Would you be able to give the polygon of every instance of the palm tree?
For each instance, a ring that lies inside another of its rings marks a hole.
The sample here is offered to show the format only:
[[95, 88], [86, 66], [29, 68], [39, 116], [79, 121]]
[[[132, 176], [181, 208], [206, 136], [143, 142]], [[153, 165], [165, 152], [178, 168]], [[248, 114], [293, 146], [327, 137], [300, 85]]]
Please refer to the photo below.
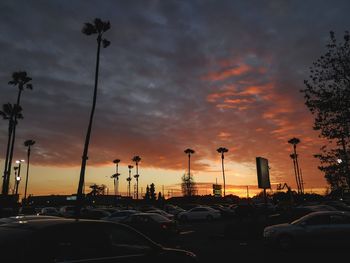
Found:
[[120, 173], [119, 175], [118, 171], [118, 167], [120, 160], [121, 159], [117, 159], [113, 160], [113, 163], [116, 164], [116, 173], [112, 175], [111, 179], [112, 177], [114, 180], [114, 186], [115, 196], [119, 195], [118, 194], [119, 180]]
[[223, 179], [224, 191], [224, 198], [225, 196], [225, 180], [224, 165], [224, 153], [228, 152], [228, 149], [223, 147], [221, 147], [217, 149], [217, 152], [221, 154], [222, 166]]
[[141, 160], [142, 159], [138, 156], [134, 156], [132, 159], [133, 163], [134, 161], [136, 165], [136, 174], [134, 176], [136, 179], [136, 199], [138, 199], [138, 180], [139, 176], [138, 169], [138, 164]]
[[293, 158], [291, 155], [291, 157], [293, 160], [293, 164], [295, 164], [295, 176], [297, 180], [298, 193], [303, 194], [304, 191], [302, 183], [302, 179], [300, 173], [299, 165], [298, 160], [298, 155], [296, 149], [296, 145], [300, 143], [300, 139], [293, 137], [295, 138], [291, 138], [293, 139], [288, 140], [288, 143], [293, 145]]
[[[9, 85], [13, 85], [17, 87], [18, 89], [17, 102], [16, 100], [15, 108], [20, 107], [20, 103], [22, 92], [23, 92], [25, 88], [31, 90], [34, 88], [30, 82], [32, 79], [26, 74], [28, 73], [24, 71], [20, 71], [18, 72], [14, 72], [12, 75], [12, 80], [8, 82]], [[17, 118], [17, 114], [14, 112], [12, 116], [13, 122], [13, 126], [12, 131], [10, 148], [8, 161], [7, 166], [7, 180], [5, 188], [5, 194], [8, 194], [9, 182], [9, 177], [10, 177], [12, 161], [13, 157], [14, 149], [16, 134]]]
[[27, 187], [28, 182], [29, 168], [30, 162], [31, 146], [32, 146], [36, 143], [35, 142], [34, 140], [27, 140], [24, 142], [24, 146], [28, 147], [27, 148], [27, 162], [26, 177], [25, 188], [24, 199], [26, 203]]
[[78, 205], [77, 211], [79, 214], [79, 207], [81, 204], [83, 196], [83, 188], [85, 176], [85, 172], [86, 164], [88, 157], [88, 151], [90, 139], [92, 125], [96, 103], [99, 72], [99, 63], [101, 43], [105, 49], [111, 43], [107, 40], [102, 38], [103, 34], [110, 29], [110, 21], [105, 22], [98, 18], [96, 18], [93, 23], [85, 23], [85, 24], [82, 30], [82, 33], [89, 36], [90, 35], [97, 34], [97, 53], [95, 73], [94, 89], [92, 107], [90, 114], [89, 122], [86, 135], [82, 159], [80, 175], [77, 193], [77, 197]]
[[195, 151], [189, 148], [184, 151], [184, 154], [185, 152], [188, 156], [188, 174], [187, 185], [187, 189], [189, 192], [188, 191], [188, 196], [191, 196], [192, 192], [191, 194], [190, 187], [191, 179], [190, 168], [190, 164], [191, 154], [194, 154], [195, 152]]
[[7, 103], [8, 104], [3, 104], [2, 109], [2, 111], [0, 111], [0, 116], [2, 116], [4, 120], [8, 120], [9, 121], [8, 128], [8, 137], [6, 153], [4, 169], [3, 175], [2, 194], [6, 195], [7, 193], [8, 195], [9, 178], [8, 167], [9, 157], [10, 151], [11, 139], [13, 135], [14, 120], [14, 116], [16, 116], [16, 121], [23, 118], [23, 116], [21, 112], [22, 110], [21, 106], [18, 106]]
[[133, 167], [132, 165], [128, 165], [129, 173], [129, 177], [127, 178], [128, 184], [128, 197], [132, 196], [131, 195], [131, 188], [130, 186], [132, 178], [131, 177], [131, 170]]

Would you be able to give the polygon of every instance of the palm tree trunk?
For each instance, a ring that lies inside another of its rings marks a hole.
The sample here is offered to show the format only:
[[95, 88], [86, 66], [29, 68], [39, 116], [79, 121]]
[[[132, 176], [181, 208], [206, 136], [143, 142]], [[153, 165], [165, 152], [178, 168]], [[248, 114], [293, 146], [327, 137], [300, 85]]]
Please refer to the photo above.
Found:
[[98, 80], [99, 72], [99, 62], [100, 52], [101, 40], [101, 36], [99, 35], [97, 39], [98, 46], [97, 49], [97, 55], [95, 73], [95, 77], [94, 90], [92, 107], [86, 136], [85, 141], [82, 159], [80, 175], [77, 194], [77, 214], [79, 217], [80, 211], [80, 207], [82, 206], [83, 196], [83, 188], [85, 176], [85, 172], [86, 164], [88, 157], [88, 151], [93, 120], [96, 103], [97, 95]]
[[224, 165], [224, 156], [222, 152], [222, 169], [223, 177], [224, 191], [224, 198], [225, 196], [225, 180]]
[[16, 109], [18, 108], [20, 104], [20, 100], [22, 91], [21, 87], [19, 87], [19, 90], [16, 104], [13, 110], [13, 115], [12, 113], [11, 119], [13, 119], [12, 135], [11, 142], [9, 157], [7, 167], [7, 175], [5, 187], [5, 193], [7, 196], [8, 192], [10, 179], [12, 162], [14, 149], [16, 133], [17, 119]]
[[5, 163], [3, 175], [2, 193], [3, 194], [5, 195], [6, 193], [7, 174], [7, 170], [9, 158], [10, 147], [12, 134], [13, 124], [12, 118], [10, 118], [9, 122], [8, 135], [8, 139], [6, 153]]

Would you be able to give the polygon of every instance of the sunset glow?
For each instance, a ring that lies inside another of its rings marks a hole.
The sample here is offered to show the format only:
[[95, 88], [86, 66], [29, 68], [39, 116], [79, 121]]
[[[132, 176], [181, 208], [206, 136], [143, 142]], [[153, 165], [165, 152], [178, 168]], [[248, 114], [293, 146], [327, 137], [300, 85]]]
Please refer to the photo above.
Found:
[[[91, 17], [100, 16], [111, 21], [114, 26], [108, 33], [112, 45], [101, 53], [99, 87], [95, 119], [93, 124], [85, 182], [87, 189], [90, 184], [104, 184], [113, 189], [112, 175], [115, 168], [111, 160], [120, 159], [120, 192], [126, 192], [127, 167], [136, 154], [142, 158], [139, 167], [139, 183], [141, 189], [154, 182], [159, 192], [164, 187], [166, 194], [180, 195], [181, 175], [187, 172], [187, 157], [183, 151], [190, 147], [196, 151], [191, 158], [191, 168], [201, 194], [211, 194], [211, 185], [217, 181], [222, 184], [220, 155], [215, 150], [221, 146], [229, 149], [225, 157], [227, 193], [245, 197], [247, 185], [251, 196], [258, 192], [254, 157], [261, 156], [270, 160], [272, 191], [276, 191], [276, 184], [287, 183], [296, 189], [291, 155], [292, 147], [287, 141], [294, 136], [300, 138], [299, 153], [306, 191], [324, 192], [327, 185], [323, 175], [318, 169], [319, 162], [313, 156], [324, 143], [313, 129], [313, 117], [306, 107], [300, 89], [304, 88], [303, 81], [308, 78], [308, 68], [324, 50], [330, 29], [342, 34], [350, 16], [342, 9], [323, 17], [324, 10], [329, 10], [325, 2], [316, 9], [294, 5], [290, 2], [273, 2], [257, 7], [244, 1], [223, 1], [219, 4], [182, 1], [173, 5], [157, 1], [139, 1], [137, 7], [127, 1], [103, 2], [97, 10], [94, 3], [74, 1], [71, 5], [61, 1], [22, 3], [20, 10], [14, 1], [5, 1], [0, 4], [1, 16], [1, 31], [0, 44], [2, 52], [0, 65], [1, 103], [16, 100], [16, 90], [7, 84], [13, 70], [26, 69], [33, 78], [33, 91], [23, 91], [22, 103], [25, 117], [18, 124], [14, 159], [23, 159], [26, 155], [26, 149], [23, 145], [24, 140], [31, 138], [37, 142], [32, 149], [31, 179], [28, 191], [32, 195], [73, 194], [77, 190], [83, 145], [91, 102], [95, 56], [95, 41], [80, 34], [82, 22]], [[0, 127], [0, 170], [3, 172], [7, 138], [7, 122], [3, 121]], [[23, 195], [23, 181], [18, 192]], [[15, 180], [12, 174], [11, 188]]]

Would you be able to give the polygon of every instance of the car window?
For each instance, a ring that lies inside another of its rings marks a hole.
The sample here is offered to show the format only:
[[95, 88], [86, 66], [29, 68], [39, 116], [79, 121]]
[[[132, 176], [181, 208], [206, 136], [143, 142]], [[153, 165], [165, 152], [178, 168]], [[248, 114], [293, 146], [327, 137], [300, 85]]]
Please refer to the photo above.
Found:
[[332, 215], [331, 218], [331, 224], [350, 224], [350, 218], [349, 216], [337, 215]]
[[105, 226], [105, 231], [109, 238], [112, 246], [110, 253], [111, 256], [119, 256], [135, 254], [142, 254], [147, 253], [154, 249], [155, 247], [151, 242], [137, 232], [130, 228], [111, 225], [107, 225], [109, 226]]
[[305, 221], [307, 225], [326, 225], [330, 224], [330, 216], [328, 215], [316, 215], [318, 216], [314, 216], [306, 220]]

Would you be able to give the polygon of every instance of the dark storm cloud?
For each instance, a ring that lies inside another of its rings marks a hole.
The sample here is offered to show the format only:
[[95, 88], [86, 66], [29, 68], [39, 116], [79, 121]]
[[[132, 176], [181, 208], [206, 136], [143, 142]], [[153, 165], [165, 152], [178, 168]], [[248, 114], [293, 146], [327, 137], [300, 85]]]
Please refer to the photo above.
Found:
[[[38, 154], [35, 159], [36, 163], [52, 165], [79, 165], [91, 101], [96, 47], [94, 39], [80, 33], [82, 24], [96, 17], [110, 20], [113, 28], [105, 35], [113, 43], [107, 49], [102, 50], [98, 99], [90, 151], [89, 163], [101, 164], [110, 161], [116, 156], [127, 159], [135, 153], [143, 156], [145, 165], [166, 168], [183, 168], [183, 148], [188, 147], [196, 148], [199, 159], [216, 158], [215, 148], [223, 143], [232, 149], [232, 160], [245, 161], [251, 160], [269, 145], [271, 158], [289, 163], [285, 139], [296, 134], [315, 140], [315, 134], [311, 132], [312, 121], [304, 105], [302, 96], [299, 92], [307, 75], [307, 67], [323, 52], [330, 30], [335, 30], [340, 37], [350, 23], [347, 1], [149, 1], [1, 1], [0, 6], [0, 78], [2, 103], [15, 100], [16, 90], [6, 84], [14, 70], [26, 70], [33, 78], [34, 90], [23, 93], [24, 119], [18, 127], [18, 142], [30, 137], [37, 139]], [[3, 156], [6, 137], [6, 125], [4, 121], [0, 130], [1, 152]], [[310, 155], [312, 140], [305, 140]], [[197, 163], [196, 169], [206, 169], [205, 164]], [[280, 164], [281, 172], [288, 168]]]

